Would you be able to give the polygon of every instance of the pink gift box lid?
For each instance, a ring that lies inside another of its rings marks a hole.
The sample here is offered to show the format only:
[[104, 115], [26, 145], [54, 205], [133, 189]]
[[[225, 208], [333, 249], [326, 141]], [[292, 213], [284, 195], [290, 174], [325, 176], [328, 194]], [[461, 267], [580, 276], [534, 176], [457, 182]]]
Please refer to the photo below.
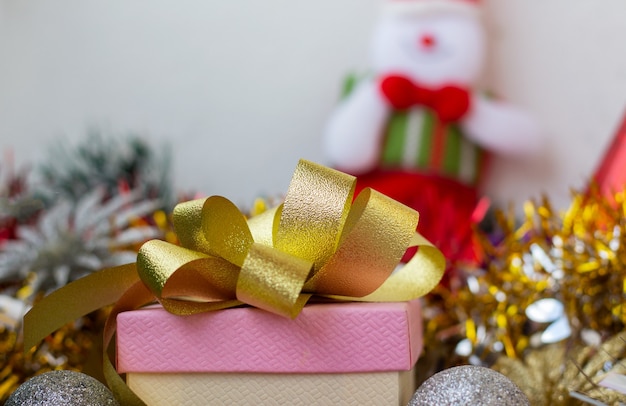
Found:
[[331, 373], [410, 370], [416, 362], [422, 349], [422, 319], [419, 299], [410, 302], [388, 303], [320, 303], [307, 305], [294, 321], [259, 309], [247, 307], [235, 308], [189, 316], [173, 316], [159, 306], [119, 314], [117, 318], [117, 368], [119, 373], [136, 372], [208, 372]]

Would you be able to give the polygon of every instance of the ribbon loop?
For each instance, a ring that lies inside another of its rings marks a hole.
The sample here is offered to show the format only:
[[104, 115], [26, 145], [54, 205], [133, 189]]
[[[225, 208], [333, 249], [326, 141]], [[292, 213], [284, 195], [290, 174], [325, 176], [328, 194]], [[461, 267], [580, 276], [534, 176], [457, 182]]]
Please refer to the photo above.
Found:
[[162, 291], [168, 279], [182, 266], [193, 261], [200, 259], [207, 258], [207, 254], [182, 247], [160, 240], [151, 240], [142, 245], [138, 253], [137, 260], [137, 271], [141, 279], [158, 298], [161, 297]]
[[337, 245], [340, 233], [348, 214], [349, 208], [355, 188], [356, 179], [352, 176], [302, 159], [296, 169], [288, 190], [283, 206], [279, 225], [274, 243], [277, 249], [313, 262], [315, 271], [319, 269], [333, 253]]
[[330, 294], [346, 296], [361, 297], [373, 292], [388, 278], [400, 261], [415, 231], [419, 216], [416, 211], [393, 200], [372, 189], [366, 188], [357, 197], [348, 216], [337, 251], [322, 268], [307, 284], [306, 289], [322, 294]]
[[214, 196], [207, 198], [203, 206], [201, 223], [203, 232], [208, 243], [209, 253], [222, 258], [238, 266], [242, 266], [250, 247], [254, 241], [243, 214], [232, 202], [220, 196]]
[[370, 301], [376, 302], [385, 301], [408, 301], [425, 295], [433, 289], [440, 282], [446, 263], [445, 257], [439, 250], [419, 233], [415, 233], [412, 238], [409, 247], [417, 247], [418, 251], [405, 265], [400, 267], [377, 289], [369, 295], [353, 300]]
[[312, 263], [303, 259], [282, 252], [276, 249], [260, 244], [253, 244], [243, 265], [237, 286], [237, 298], [245, 303], [288, 317], [293, 318], [298, 314], [300, 309], [296, 311], [295, 307], [305, 282], [312, 268]]
[[178, 268], [167, 280], [162, 289], [160, 299], [184, 299], [194, 301], [201, 301], [208, 302], [234, 299], [236, 295], [236, 291], [237, 281], [239, 277], [240, 268], [233, 264], [221, 258], [215, 257], [207, 257], [189, 262]]
[[176, 235], [182, 246], [192, 250], [199, 251], [208, 254], [208, 245], [202, 228], [197, 226], [202, 223], [203, 207], [206, 199], [198, 199], [190, 201], [183, 202], [176, 205], [173, 211], [172, 219]]

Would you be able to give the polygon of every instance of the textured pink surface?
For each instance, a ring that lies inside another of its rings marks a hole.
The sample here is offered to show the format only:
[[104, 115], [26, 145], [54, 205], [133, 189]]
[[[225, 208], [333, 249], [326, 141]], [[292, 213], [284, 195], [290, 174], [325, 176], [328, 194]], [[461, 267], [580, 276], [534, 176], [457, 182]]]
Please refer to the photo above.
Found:
[[171, 315], [159, 307], [121, 313], [117, 319], [118, 372], [240, 372], [309, 373], [322, 372], [331, 373], [410, 370], [416, 362], [422, 347], [422, 323], [419, 300], [410, 302], [394, 303], [332, 303], [308, 305], [294, 321], [253, 308], [236, 308], [184, 317]]

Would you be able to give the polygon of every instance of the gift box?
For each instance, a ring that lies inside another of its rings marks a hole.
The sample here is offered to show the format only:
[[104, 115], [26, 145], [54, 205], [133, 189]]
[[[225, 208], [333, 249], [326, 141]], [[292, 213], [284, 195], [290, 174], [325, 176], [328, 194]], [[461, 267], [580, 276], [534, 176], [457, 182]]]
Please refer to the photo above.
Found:
[[415, 389], [413, 369], [422, 349], [422, 326], [419, 300], [406, 302], [388, 303], [315, 303], [307, 305], [296, 319], [292, 320], [252, 307], [235, 308], [183, 317], [170, 314], [158, 306], [119, 314], [117, 320], [117, 368], [119, 373], [125, 373], [129, 387], [149, 405], [172, 404], [231, 404], [235, 403], [325, 405], [332, 404], [353, 405], [406, 405]]
[[[253, 401], [242, 398], [241, 403], [284, 403], [276, 394], [291, 390], [289, 404], [406, 404], [413, 389], [412, 371], [422, 347], [421, 319], [417, 299], [436, 287], [444, 273], [446, 261], [440, 251], [415, 231], [419, 213], [369, 188], [354, 196], [356, 178], [301, 159], [282, 204], [248, 219], [231, 201], [219, 196], [179, 203], [172, 214], [177, 244], [155, 239], [141, 245], [136, 262], [105, 269], [75, 281], [45, 297], [24, 317], [24, 347], [29, 348], [69, 321], [109, 305], [113, 305], [103, 333], [103, 375], [119, 402], [124, 405], [167, 404], [232, 404], [236, 400], [219, 398], [217, 393], [257, 393]], [[115, 342], [117, 346], [117, 371], [107, 352]], [[369, 395], [355, 403], [356, 394], [374, 390], [384, 398]], [[400, 263], [403, 253], [417, 247], [417, 252], [405, 263]], [[142, 401], [137, 393], [150, 397], [159, 392], [155, 385], [166, 393]], [[157, 301], [161, 307], [144, 307]], [[125, 374], [128, 386], [117, 372]]]

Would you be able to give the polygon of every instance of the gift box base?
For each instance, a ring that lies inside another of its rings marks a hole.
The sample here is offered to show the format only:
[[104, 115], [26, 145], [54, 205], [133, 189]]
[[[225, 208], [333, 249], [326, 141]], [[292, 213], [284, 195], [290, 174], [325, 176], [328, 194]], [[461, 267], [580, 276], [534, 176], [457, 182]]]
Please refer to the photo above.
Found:
[[271, 374], [237, 373], [224, 374], [192, 373], [175, 374], [171, 373], [127, 373], [127, 384], [148, 406], [175, 405], [258, 405], [267, 406], [280, 405], [325, 406], [329, 405], [380, 406], [406, 406], [415, 391], [415, 370], [402, 371], [337, 374]]

